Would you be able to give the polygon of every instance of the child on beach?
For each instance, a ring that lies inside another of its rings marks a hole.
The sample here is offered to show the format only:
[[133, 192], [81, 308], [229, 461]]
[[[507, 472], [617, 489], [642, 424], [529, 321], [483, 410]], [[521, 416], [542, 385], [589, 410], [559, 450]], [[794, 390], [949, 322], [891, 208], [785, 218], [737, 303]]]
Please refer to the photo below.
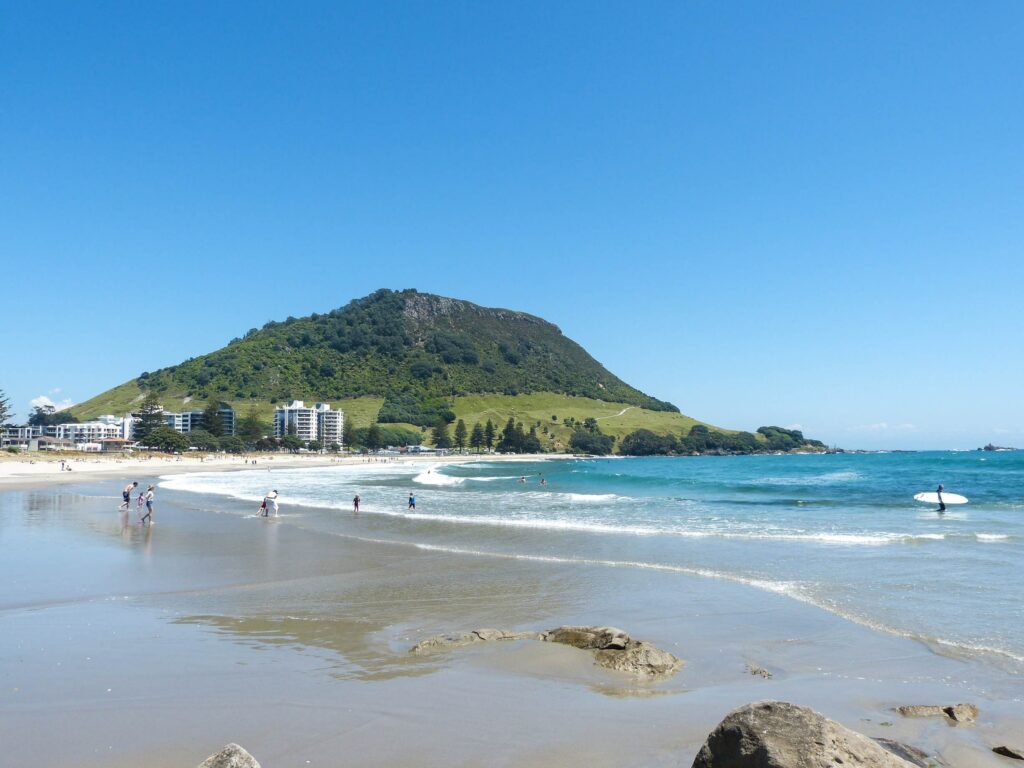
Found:
[[353, 509], [354, 513], [358, 514], [361, 500], [358, 494], [353, 498]]
[[265, 494], [261, 508], [261, 515], [265, 517], [269, 517], [269, 507], [273, 506], [274, 516], [277, 517], [279, 513], [278, 498], [278, 492], [276, 489]]
[[149, 520], [150, 524], [154, 524], [153, 517], [154, 487], [153, 485], [149, 485], [146, 492], [144, 500], [145, 502], [146, 512], [140, 521], [140, 524], [145, 524], [146, 520]]

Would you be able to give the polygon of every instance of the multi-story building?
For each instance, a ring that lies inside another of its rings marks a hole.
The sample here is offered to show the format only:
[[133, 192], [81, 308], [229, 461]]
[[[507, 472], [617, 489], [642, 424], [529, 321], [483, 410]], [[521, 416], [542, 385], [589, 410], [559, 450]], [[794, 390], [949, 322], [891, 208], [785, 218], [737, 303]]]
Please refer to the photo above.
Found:
[[0, 428], [0, 448], [19, 448], [25, 450], [36, 450], [38, 438], [44, 434], [42, 426], [24, 425], [8, 425]]
[[332, 410], [330, 405], [325, 403], [318, 403], [314, 406], [317, 414], [318, 438], [326, 448], [334, 444], [341, 446], [343, 442], [344, 422], [344, 412], [340, 410]]
[[127, 419], [120, 419], [110, 416], [87, 422], [51, 425], [44, 427], [44, 435], [58, 440], [67, 441], [77, 448], [87, 444], [97, 444], [104, 439], [125, 437], [126, 423]]
[[332, 410], [329, 403], [317, 403], [311, 409], [305, 406], [304, 401], [297, 400], [275, 410], [274, 419], [274, 435], [279, 438], [289, 435], [294, 435], [305, 442], [318, 440], [326, 446], [336, 443], [342, 445], [344, 425], [344, 411]]
[[[168, 426], [182, 433], [188, 433], [194, 430], [202, 428], [203, 416], [204, 411], [198, 410], [177, 413], [165, 412], [164, 416]], [[222, 405], [218, 411], [221, 418], [224, 435], [235, 435], [235, 410], [227, 405]]]
[[318, 421], [315, 409], [306, 407], [303, 400], [295, 400], [287, 405], [275, 409], [274, 420], [275, 437], [281, 438], [287, 435], [294, 435], [304, 441], [316, 440], [318, 435]]

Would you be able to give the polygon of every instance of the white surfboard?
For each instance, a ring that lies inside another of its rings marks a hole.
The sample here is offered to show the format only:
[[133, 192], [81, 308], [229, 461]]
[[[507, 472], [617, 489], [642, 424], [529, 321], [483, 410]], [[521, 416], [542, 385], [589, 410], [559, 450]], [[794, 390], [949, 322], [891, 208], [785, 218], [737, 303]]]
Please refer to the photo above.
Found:
[[[942, 492], [942, 501], [948, 505], [955, 505], [968, 503], [968, 499], [960, 494]], [[939, 504], [939, 494], [936, 492], [923, 492], [915, 495], [914, 499], [918, 501], [935, 504]]]

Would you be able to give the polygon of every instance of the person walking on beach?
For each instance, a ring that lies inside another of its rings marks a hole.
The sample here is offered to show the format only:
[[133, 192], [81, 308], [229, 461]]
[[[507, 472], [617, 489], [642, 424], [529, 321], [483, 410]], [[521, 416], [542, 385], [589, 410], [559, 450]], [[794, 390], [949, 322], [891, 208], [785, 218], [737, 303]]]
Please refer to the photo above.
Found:
[[416, 498], [414, 494], [410, 492], [408, 502], [408, 510], [416, 510]]
[[353, 498], [353, 510], [355, 514], [358, 514], [360, 509], [360, 502], [361, 500], [358, 494]]
[[137, 499], [137, 514], [141, 520], [142, 511], [144, 503], [144, 492], [140, 490]]
[[138, 482], [134, 481], [125, 487], [122, 492], [123, 502], [119, 505], [118, 509], [123, 509], [127, 510], [130, 508], [131, 496], [134, 489], [138, 486]]
[[265, 494], [261, 508], [261, 515], [268, 518], [271, 505], [272, 507], [276, 518], [279, 514], [278, 495], [278, 491], [275, 489]]
[[149, 484], [145, 496], [145, 502], [146, 512], [140, 521], [140, 524], [144, 524], [148, 519], [151, 525], [153, 522], [154, 486]]
[[942, 498], [942, 493], [945, 487], [941, 484], [939, 484], [937, 490], [937, 494], [939, 506], [937, 512], [942, 513], [946, 512], [946, 506]]

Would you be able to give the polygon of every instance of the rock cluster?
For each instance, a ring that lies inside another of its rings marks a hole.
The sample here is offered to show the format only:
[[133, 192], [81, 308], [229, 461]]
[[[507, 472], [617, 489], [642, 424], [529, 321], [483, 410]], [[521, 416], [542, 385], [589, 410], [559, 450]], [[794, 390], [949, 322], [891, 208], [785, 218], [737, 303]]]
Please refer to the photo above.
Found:
[[746, 705], [732, 712], [712, 731], [692, 764], [692, 768], [836, 768], [911, 768], [914, 764], [890, 751], [864, 735], [854, 732], [808, 708], [781, 701], [766, 701]]
[[896, 711], [907, 717], [930, 717], [934, 716], [943, 717], [953, 721], [963, 723], [974, 722], [978, 715], [978, 710], [975, 704], [961, 703], [949, 706], [931, 705], [914, 705], [897, 707]]
[[462, 633], [435, 636], [422, 641], [410, 649], [414, 653], [419, 654], [469, 645], [480, 642], [529, 639], [562, 644], [593, 652], [597, 665], [643, 677], [659, 677], [674, 674], [684, 663], [672, 654], [659, 649], [645, 641], [634, 640], [625, 631], [612, 627], [562, 626], [545, 632], [522, 632], [493, 629], [480, 629]]
[[212, 755], [199, 765], [198, 768], [260, 768], [259, 762], [248, 752], [238, 744], [230, 743], [218, 752]]

